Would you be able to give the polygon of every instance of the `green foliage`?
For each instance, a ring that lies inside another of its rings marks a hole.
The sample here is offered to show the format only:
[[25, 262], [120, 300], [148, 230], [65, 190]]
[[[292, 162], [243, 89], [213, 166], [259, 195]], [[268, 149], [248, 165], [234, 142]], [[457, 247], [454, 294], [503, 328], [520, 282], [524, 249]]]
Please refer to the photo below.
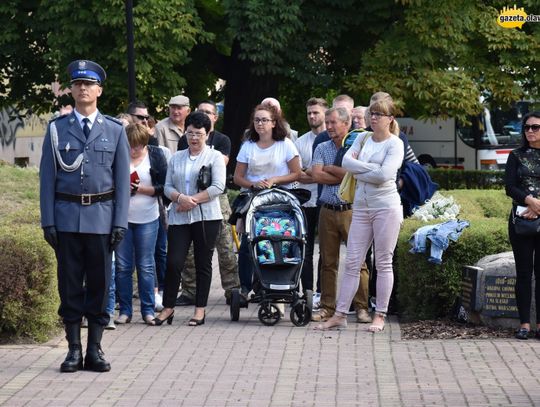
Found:
[[[50, 89], [44, 89], [56, 79], [67, 87], [69, 83], [65, 69], [69, 62], [78, 58], [94, 60], [104, 67], [108, 76], [100, 103], [100, 109], [113, 115], [124, 109], [128, 102], [127, 51], [125, 8], [124, 0], [112, 0], [88, 1], [75, 7], [72, 1], [44, 0], [29, 2], [25, 0], [11, 0], [0, 6], [0, 23], [4, 29], [0, 42], [0, 72], [10, 83], [0, 82], [1, 105], [17, 104], [21, 107], [31, 107], [38, 111], [49, 111], [55, 99]], [[171, 95], [181, 93], [186, 85], [186, 78], [181, 74], [183, 65], [190, 61], [189, 51], [197, 44], [203, 44], [213, 38], [211, 34], [205, 33], [193, 0], [138, 0], [133, 8], [137, 91], [138, 98], [147, 101], [152, 108], [164, 108]], [[199, 85], [209, 87], [215, 82], [214, 78]]]
[[522, 30], [502, 28], [495, 23], [500, 5], [495, 1], [473, 2], [464, 0], [449, 2], [401, 1], [404, 7], [403, 19], [392, 26], [364, 56], [359, 74], [348, 79], [347, 86], [351, 91], [366, 89], [371, 92], [383, 89], [398, 99], [400, 107], [411, 117], [454, 117], [466, 123], [469, 115], [474, 115], [480, 112], [479, 95], [489, 96], [499, 103], [508, 104], [521, 98], [526, 93], [536, 95], [539, 63], [540, 33], [536, 24], [526, 24]]
[[[39, 341], [47, 341], [51, 335], [56, 334], [59, 326], [57, 312], [59, 301], [57, 293], [57, 284], [55, 268], [55, 259], [53, 253], [44, 240], [40, 231], [35, 225], [11, 222], [0, 227], [0, 333], [1, 337], [24, 338]], [[26, 211], [20, 211], [14, 218], [24, 218]]]
[[504, 189], [504, 172], [502, 171], [459, 170], [452, 169], [429, 169], [429, 174], [432, 180], [439, 185], [441, 190], [460, 189]]
[[[442, 193], [446, 196], [452, 196], [461, 207], [460, 219], [470, 221], [470, 227], [466, 228], [457, 242], [451, 242], [448, 248], [443, 254], [441, 266], [426, 261], [430, 254], [411, 254], [409, 240], [413, 233], [419, 228], [428, 224], [414, 219], [406, 219], [399, 237], [397, 252], [398, 296], [400, 311], [404, 319], [428, 319], [449, 315], [460, 290], [462, 267], [466, 265], [472, 265], [485, 256], [510, 250], [507, 232], [508, 215], [511, 205], [511, 201], [502, 190], [453, 190]], [[433, 220], [431, 224], [439, 223]]]
[[0, 188], [3, 192], [0, 199], [0, 339], [45, 341], [58, 332], [58, 320], [57, 311], [59, 303], [57, 287], [55, 260], [53, 252], [44, 240], [40, 226], [38, 180], [37, 169], [16, 167], [0, 163]]
[[[134, 9], [137, 96], [148, 103], [153, 112], [161, 112], [171, 95], [184, 92], [195, 101], [208, 97], [221, 98], [225, 92], [227, 103], [223, 130], [232, 137], [234, 154], [239, 148], [239, 139], [253, 105], [266, 96], [276, 96], [283, 100], [284, 110], [292, 125], [302, 133], [307, 130], [304, 105], [310, 96], [330, 97], [343, 92], [351, 93], [358, 104], [366, 104], [372, 92], [383, 90], [393, 95], [400, 109], [412, 117], [454, 117], [464, 123], [480, 110], [479, 96], [483, 95], [503, 106], [524, 97], [537, 98], [540, 79], [540, 24], [526, 23], [522, 29], [505, 29], [496, 24], [497, 14], [506, 3], [501, 0], [436, 2], [424, 0], [335, 1], [331, 0], [290, 1], [286, 0], [137, 0]], [[69, 0], [4, 0], [0, 6], [0, 23], [3, 27], [0, 42], [0, 106], [18, 103], [21, 108], [48, 112], [55, 99], [48, 87], [56, 78], [66, 86], [65, 65], [75, 58], [90, 58], [103, 65], [109, 76], [100, 103], [101, 110], [115, 115], [127, 105], [127, 59], [124, 0], [89, 0], [75, 7]], [[226, 80], [226, 89], [213, 89], [218, 78]], [[534, 9], [535, 1], [523, 1], [524, 7]]]

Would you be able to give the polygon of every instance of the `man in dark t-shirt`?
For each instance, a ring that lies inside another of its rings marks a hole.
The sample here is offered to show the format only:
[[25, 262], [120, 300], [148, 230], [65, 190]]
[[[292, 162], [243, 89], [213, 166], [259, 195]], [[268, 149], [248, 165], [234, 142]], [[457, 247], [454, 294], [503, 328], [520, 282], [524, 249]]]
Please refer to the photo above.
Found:
[[[238, 272], [237, 259], [234, 253], [231, 227], [227, 221], [231, 214], [231, 209], [228, 200], [227, 194], [223, 193], [219, 197], [223, 218], [221, 231], [216, 244], [222, 287], [225, 292], [225, 296], [228, 302], [232, 288], [239, 288], [240, 284]], [[222, 153], [226, 164], [228, 163], [231, 147], [231, 142], [228, 136], [214, 129], [215, 124], [218, 119], [218, 114], [216, 104], [212, 101], [206, 100], [199, 103], [197, 110], [208, 115], [212, 124], [207, 143], [210, 147]], [[182, 275], [182, 294], [177, 298], [176, 305], [193, 305], [195, 296], [196, 285], [195, 268], [192, 249], [190, 249]], [[178, 143], [178, 151], [188, 148], [186, 137], [182, 136]]]

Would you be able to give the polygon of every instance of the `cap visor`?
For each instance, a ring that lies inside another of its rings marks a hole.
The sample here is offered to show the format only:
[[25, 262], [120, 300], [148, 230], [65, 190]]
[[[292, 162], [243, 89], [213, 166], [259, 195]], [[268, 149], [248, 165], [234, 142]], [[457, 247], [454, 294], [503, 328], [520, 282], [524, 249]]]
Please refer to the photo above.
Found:
[[76, 79], [72, 79], [70, 83], [74, 84], [73, 83], [75, 82], [82, 81], [95, 83], [99, 83], [101, 82], [94, 78], [74, 78]]

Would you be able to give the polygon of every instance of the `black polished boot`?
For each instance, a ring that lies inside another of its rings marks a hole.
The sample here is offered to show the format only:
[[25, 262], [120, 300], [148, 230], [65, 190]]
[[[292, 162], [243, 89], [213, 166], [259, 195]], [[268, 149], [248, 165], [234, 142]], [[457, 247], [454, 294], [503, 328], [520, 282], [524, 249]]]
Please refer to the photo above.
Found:
[[80, 323], [71, 324], [65, 324], [66, 339], [67, 339], [69, 346], [69, 350], [67, 355], [64, 361], [61, 365], [60, 370], [62, 372], [75, 372], [79, 370], [83, 369], [83, 360], [80, 336]]
[[104, 326], [98, 324], [94, 322], [89, 322], [88, 331], [88, 340], [85, 359], [84, 362], [84, 369], [99, 372], [106, 372], [111, 370], [111, 364], [104, 359], [104, 354], [101, 348], [101, 342]]

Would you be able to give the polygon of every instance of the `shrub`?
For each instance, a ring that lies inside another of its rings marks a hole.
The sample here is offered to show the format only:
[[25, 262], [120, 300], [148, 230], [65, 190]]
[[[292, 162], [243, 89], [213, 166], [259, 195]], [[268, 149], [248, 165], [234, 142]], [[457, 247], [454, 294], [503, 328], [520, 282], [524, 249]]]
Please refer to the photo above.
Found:
[[400, 313], [404, 319], [428, 319], [449, 315], [460, 289], [462, 266], [474, 264], [484, 256], [511, 250], [507, 232], [507, 224], [511, 201], [502, 190], [450, 190], [442, 193], [446, 196], [452, 195], [461, 207], [460, 219], [469, 221], [470, 225], [461, 235], [457, 242], [452, 242], [443, 254], [443, 264], [437, 265], [427, 261], [429, 254], [411, 254], [409, 240], [412, 235], [419, 227], [440, 222], [434, 221], [427, 223], [412, 219], [406, 219], [398, 241], [396, 270], [399, 283], [397, 289]]
[[44, 240], [39, 223], [39, 189], [38, 172], [36, 168], [20, 168], [0, 163], [0, 188], [3, 192], [0, 198], [0, 333], [2, 341], [24, 340], [45, 341], [58, 332], [59, 320], [57, 313], [59, 302], [57, 291], [56, 264], [53, 252]]
[[43, 239], [40, 228], [33, 224], [23, 223], [21, 224], [9, 223], [0, 227], [0, 263], [1, 267], [0, 290], [0, 331], [2, 337], [19, 338], [27, 338], [37, 341], [45, 341], [58, 332], [58, 321], [57, 311], [59, 303], [57, 292], [57, 285], [54, 254]]
[[451, 169], [444, 169], [429, 169], [429, 174], [433, 181], [437, 183], [442, 190], [465, 189], [504, 189], [504, 171], [463, 170]]

